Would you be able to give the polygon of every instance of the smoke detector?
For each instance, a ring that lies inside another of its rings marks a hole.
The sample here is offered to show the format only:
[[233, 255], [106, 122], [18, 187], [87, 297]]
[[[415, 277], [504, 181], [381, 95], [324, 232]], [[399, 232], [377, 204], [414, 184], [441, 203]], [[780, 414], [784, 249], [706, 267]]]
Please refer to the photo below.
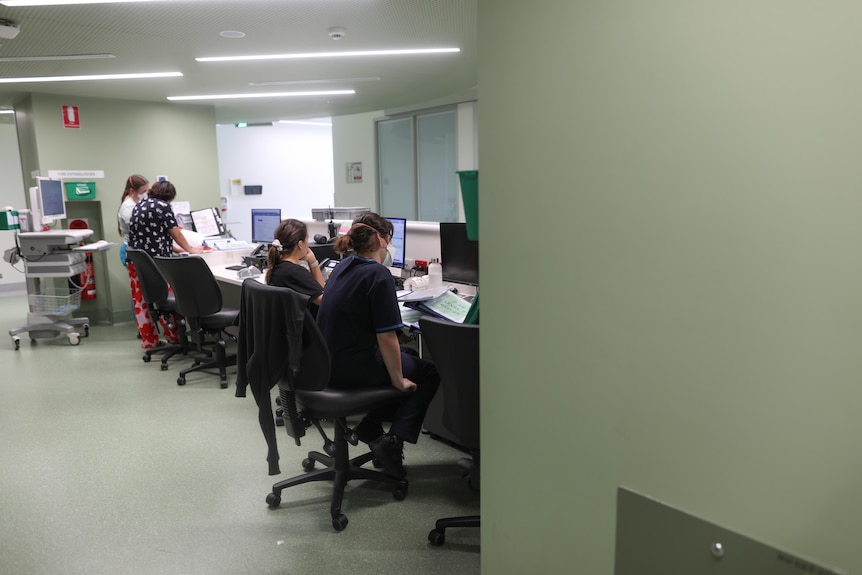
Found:
[[346, 29], [342, 27], [333, 27], [328, 29], [328, 34], [331, 39], [335, 40], [339, 40], [343, 38], [346, 34]]
[[15, 38], [18, 34], [20, 30], [17, 24], [11, 20], [3, 18], [0, 18], [0, 39], [11, 39]]

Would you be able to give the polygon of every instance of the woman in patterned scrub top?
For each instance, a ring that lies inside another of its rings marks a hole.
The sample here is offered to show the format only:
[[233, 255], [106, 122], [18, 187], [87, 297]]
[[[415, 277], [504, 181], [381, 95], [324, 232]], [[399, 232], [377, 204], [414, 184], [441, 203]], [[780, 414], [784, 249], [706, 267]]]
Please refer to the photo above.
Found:
[[[203, 248], [190, 246], [182, 234], [169, 203], [176, 197], [176, 189], [169, 181], [161, 181], [152, 186], [147, 197], [136, 204], [132, 211], [129, 227], [129, 247], [145, 251], [153, 256], [171, 256], [173, 241], [177, 243], [181, 249], [190, 253], [200, 253]], [[134, 308], [135, 319], [142, 341], [142, 349], [149, 349], [160, 345], [158, 328], [151, 318], [147, 305], [143, 299], [134, 265], [129, 261], [128, 268]], [[166, 338], [171, 343], [177, 343], [179, 318], [174, 317], [170, 322], [161, 317], [160, 322]]]

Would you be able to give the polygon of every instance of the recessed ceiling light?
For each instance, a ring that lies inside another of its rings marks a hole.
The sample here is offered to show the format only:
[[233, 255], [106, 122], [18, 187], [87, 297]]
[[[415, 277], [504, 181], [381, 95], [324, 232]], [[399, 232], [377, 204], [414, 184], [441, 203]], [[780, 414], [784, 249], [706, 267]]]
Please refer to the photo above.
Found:
[[240, 31], [230, 30], [227, 30], [220, 32], [220, 36], [226, 38], [235, 39], [242, 38], [246, 36], [246, 34]]
[[75, 81], [108, 80], [143, 79], [169, 77], [179, 77], [184, 75], [180, 72], [165, 72], [161, 73], [120, 74], [94, 75], [64, 76], [32, 77], [6, 78], [0, 78], [0, 83], [23, 83], [46, 82], [66, 82]]
[[356, 78], [330, 79], [304, 80], [286, 81], [272, 81], [250, 82], [247, 85], [254, 86], [265, 86], [288, 85], [315, 84], [343, 83], [377, 81], [382, 79], [379, 77], [358, 77]]
[[460, 48], [430, 48], [426, 49], [409, 49], [387, 50], [357, 51], [305, 53], [258, 55], [209, 57], [194, 58], [199, 62], [214, 62], [237, 61], [264, 60], [294, 59], [331, 58], [354, 57], [392, 56], [397, 55], [417, 55], [436, 54], [455, 53], [460, 52]]
[[167, 97], [168, 100], [173, 101], [207, 100], [230, 99], [265, 98], [304, 97], [308, 97], [328, 95], [351, 95], [355, 94], [355, 90], [340, 90], [336, 91], [322, 91], [300, 92], [264, 93], [236, 94], [206, 95], [182, 96], [177, 96]]
[[41, 61], [52, 61], [75, 60], [102, 59], [115, 58], [115, 55], [111, 54], [78, 54], [74, 55], [37, 56], [7, 57], [0, 58], [0, 62], [18, 62]]
[[0, 0], [0, 4], [10, 7], [41, 6], [56, 6], [69, 5], [92, 4], [117, 3], [142, 2], [150, 2], [167, 1], [165, 0]]

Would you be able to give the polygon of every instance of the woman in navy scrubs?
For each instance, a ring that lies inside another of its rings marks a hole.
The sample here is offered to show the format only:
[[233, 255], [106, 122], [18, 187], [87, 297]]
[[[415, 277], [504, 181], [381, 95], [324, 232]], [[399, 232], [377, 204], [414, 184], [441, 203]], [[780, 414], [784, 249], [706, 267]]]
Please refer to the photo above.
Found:
[[[403, 465], [403, 442], [416, 443], [429, 405], [439, 385], [439, 376], [433, 363], [402, 351], [397, 337], [403, 326], [392, 276], [384, 265], [393, 233], [393, 226], [388, 220], [372, 212], [366, 212], [356, 218], [347, 234], [339, 237], [335, 244], [336, 253], [354, 253], [341, 261], [327, 280], [317, 319], [332, 356], [331, 387], [346, 389], [390, 385], [404, 392], [404, 400], [395, 406], [370, 412], [356, 429], [359, 439], [367, 443], [388, 474], [400, 479], [406, 475]], [[383, 433], [382, 422], [392, 420], [388, 433]]]

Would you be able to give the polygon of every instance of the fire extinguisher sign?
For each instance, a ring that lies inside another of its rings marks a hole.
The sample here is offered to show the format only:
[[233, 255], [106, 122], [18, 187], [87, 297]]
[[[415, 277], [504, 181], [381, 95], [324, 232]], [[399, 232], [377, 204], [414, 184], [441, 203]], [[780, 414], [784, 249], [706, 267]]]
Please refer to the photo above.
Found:
[[62, 109], [64, 128], [76, 129], [80, 129], [80, 119], [78, 106], [67, 105], [63, 105]]

